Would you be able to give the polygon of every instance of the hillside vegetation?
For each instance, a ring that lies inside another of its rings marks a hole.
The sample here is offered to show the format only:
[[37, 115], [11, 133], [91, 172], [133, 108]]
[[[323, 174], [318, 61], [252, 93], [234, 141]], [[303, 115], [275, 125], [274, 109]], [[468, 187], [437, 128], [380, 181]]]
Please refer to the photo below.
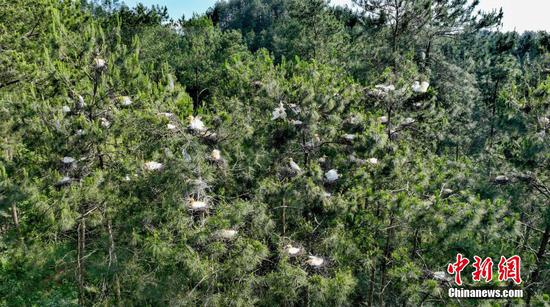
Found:
[[[219, 2], [205, 14], [169, 21], [166, 8], [128, 7], [115, 1], [31, 0], [0, 0], [0, 306], [410, 306], [519, 305], [548, 306], [550, 302], [550, 34], [543, 32], [496, 32], [502, 12], [479, 12], [476, 0], [355, 0], [355, 9], [334, 7], [324, 0], [232, 0]], [[490, 257], [496, 262], [493, 280], [488, 284], [473, 281], [471, 265], [462, 274], [465, 287], [513, 285], [512, 281], [498, 281], [496, 270], [499, 257], [521, 256], [524, 297], [511, 300], [457, 300], [446, 295], [454, 282], [446, 267], [460, 253], [466, 257]]]

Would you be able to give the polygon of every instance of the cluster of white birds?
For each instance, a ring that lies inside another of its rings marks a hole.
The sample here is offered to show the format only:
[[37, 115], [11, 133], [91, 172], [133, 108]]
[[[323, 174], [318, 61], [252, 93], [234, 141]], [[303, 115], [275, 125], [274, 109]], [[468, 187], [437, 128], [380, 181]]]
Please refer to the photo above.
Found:
[[[284, 249], [286, 253], [289, 257], [296, 257], [304, 253], [304, 249], [300, 247], [293, 246], [292, 244], [287, 244]], [[317, 256], [309, 255], [307, 260], [306, 261], [307, 264], [315, 268], [319, 268], [322, 267], [325, 262], [324, 258]]]
[[[396, 91], [396, 87], [392, 84], [377, 84], [379, 85], [375, 85], [375, 91], [374, 93], [381, 95], [387, 94], [392, 91]], [[411, 87], [414, 93], [426, 93], [429, 87], [429, 82], [425, 81], [419, 82], [421, 81], [414, 81]]]
[[[61, 161], [66, 169], [71, 169], [70, 168], [75, 166], [76, 160], [75, 158], [68, 156], [66, 156], [61, 159]], [[62, 186], [70, 184], [72, 182], [72, 178], [66, 175], [56, 183], [56, 186]]]
[[[329, 183], [332, 183], [336, 181], [340, 178], [340, 175], [336, 169], [331, 169], [325, 173], [325, 181]], [[291, 158], [289, 158], [289, 165], [292, 170], [297, 173], [301, 173], [302, 170], [300, 166]]]

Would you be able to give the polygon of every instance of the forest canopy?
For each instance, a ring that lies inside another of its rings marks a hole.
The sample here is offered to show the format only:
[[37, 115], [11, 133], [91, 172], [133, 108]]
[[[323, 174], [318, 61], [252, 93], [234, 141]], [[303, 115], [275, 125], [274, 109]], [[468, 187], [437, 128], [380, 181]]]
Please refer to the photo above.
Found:
[[[0, 0], [0, 289], [0, 306], [403, 306], [523, 305], [546, 306], [550, 303], [550, 34], [546, 32], [499, 32], [502, 11], [480, 12], [477, 0], [354, 0], [354, 9], [331, 5], [327, 0], [219, 0], [206, 14], [170, 19], [166, 7], [127, 6], [115, 0]], [[476, 301], [448, 297], [448, 289], [457, 285], [447, 266], [459, 255], [493, 258], [495, 271], [488, 285], [474, 280], [471, 265], [462, 272], [462, 287], [521, 288], [523, 298]], [[521, 256], [521, 284], [498, 279], [497, 265], [500, 257]]]

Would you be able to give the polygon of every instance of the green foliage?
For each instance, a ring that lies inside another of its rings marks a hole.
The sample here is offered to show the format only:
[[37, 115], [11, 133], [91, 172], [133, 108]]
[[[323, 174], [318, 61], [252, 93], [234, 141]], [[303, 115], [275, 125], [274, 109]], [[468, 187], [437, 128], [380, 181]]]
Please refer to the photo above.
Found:
[[[206, 15], [168, 22], [165, 9], [121, 6], [118, 1], [90, 2], [42, 0], [0, 1], [0, 182], [0, 305], [129, 305], [236, 306], [475, 305], [477, 301], [455, 301], [445, 295], [450, 283], [438, 276], [459, 252], [470, 258], [521, 255], [525, 297], [513, 303], [548, 304], [548, 242], [550, 234], [548, 132], [550, 87], [548, 33], [516, 34], [489, 31], [502, 17], [497, 13], [475, 15], [476, 1], [356, 1], [360, 11], [330, 6], [327, 1], [261, 0], [220, 2]], [[468, 270], [462, 274], [467, 286], [475, 285]]]

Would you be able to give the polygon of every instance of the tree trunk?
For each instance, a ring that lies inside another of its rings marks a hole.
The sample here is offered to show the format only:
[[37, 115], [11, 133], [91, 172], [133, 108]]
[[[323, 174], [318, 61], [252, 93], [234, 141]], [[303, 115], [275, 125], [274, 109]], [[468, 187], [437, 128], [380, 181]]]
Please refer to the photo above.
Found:
[[375, 284], [376, 263], [373, 263], [371, 270], [370, 287], [368, 295], [368, 305], [369, 307], [373, 307], [374, 292]]
[[383, 292], [385, 287], [386, 279], [386, 271], [388, 267], [388, 264], [391, 252], [391, 242], [393, 238], [393, 227], [394, 219], [393, 214], [390, 217], [390, 222], [389, 226], [387, 230], [386, 239], [386, 243], [384, 251], [384, 254], [381, 265], [381, 271], [380, 286], [382, 290], [380, 291], [379, 298], [380, 302], [379, 306], [384, 306], [384, 299]]
[[[115, 247], [115, 243], [112, 228], [112, 223], [111, 219], [107, 219], [107, 225], [110, 245], [109, 246], [109, 271], [111, 271], [114, 265], [116, 270], [117, 258]], [[117, 304], [118, 305], [122, 304], [121, 303], [121, 295], [120, 284], [118, 276], [118, 272], [115, 272], [113, 279], [114, 283], [114, 288]]]
[[17, 231], [19, 232], [19, 220], [18, 215], [17, 208], [15, 203], [12, 203], [12, 215], [13, 221]]
[[77, 279], [79, 291], [79, 306], [85, 306], [84, 281], [84, 259], [83, 259], [85, 251], [85, 233], [86, 231], [85, 220], [86, 219], [82, 218], [79, 224], [78, 229], [77, 253]]
[[392, 128], [391, 122], [392, 110], [392, 106], [390, 105], [387, 112], [388, 116], [388, 120], [387, 124], [388, 128], [388, 138], [391, 142], [391, 126]]
[[491, 114], [491, 118], [490, 137], [490, 147], [492, 147], [494, 135], [495, 133], [495, 124], [496, 106], [497, 102], [496, 101], [498, 93], [499, 84], [498, 80], [495, 85], [495, 86], [492, 99]]
[[550, 239], [550, 223], [548, 222], [544, 233], [541, 239], [539, 249], [536, 255], [536, 269], [532, 272], [530, 277], [526, 300], [526, 303], [529, 307], [532, 296], [535, 292], [535, 285], [538, 281], [543, 263], [543, 259], [545, 255], [547, 246]]

